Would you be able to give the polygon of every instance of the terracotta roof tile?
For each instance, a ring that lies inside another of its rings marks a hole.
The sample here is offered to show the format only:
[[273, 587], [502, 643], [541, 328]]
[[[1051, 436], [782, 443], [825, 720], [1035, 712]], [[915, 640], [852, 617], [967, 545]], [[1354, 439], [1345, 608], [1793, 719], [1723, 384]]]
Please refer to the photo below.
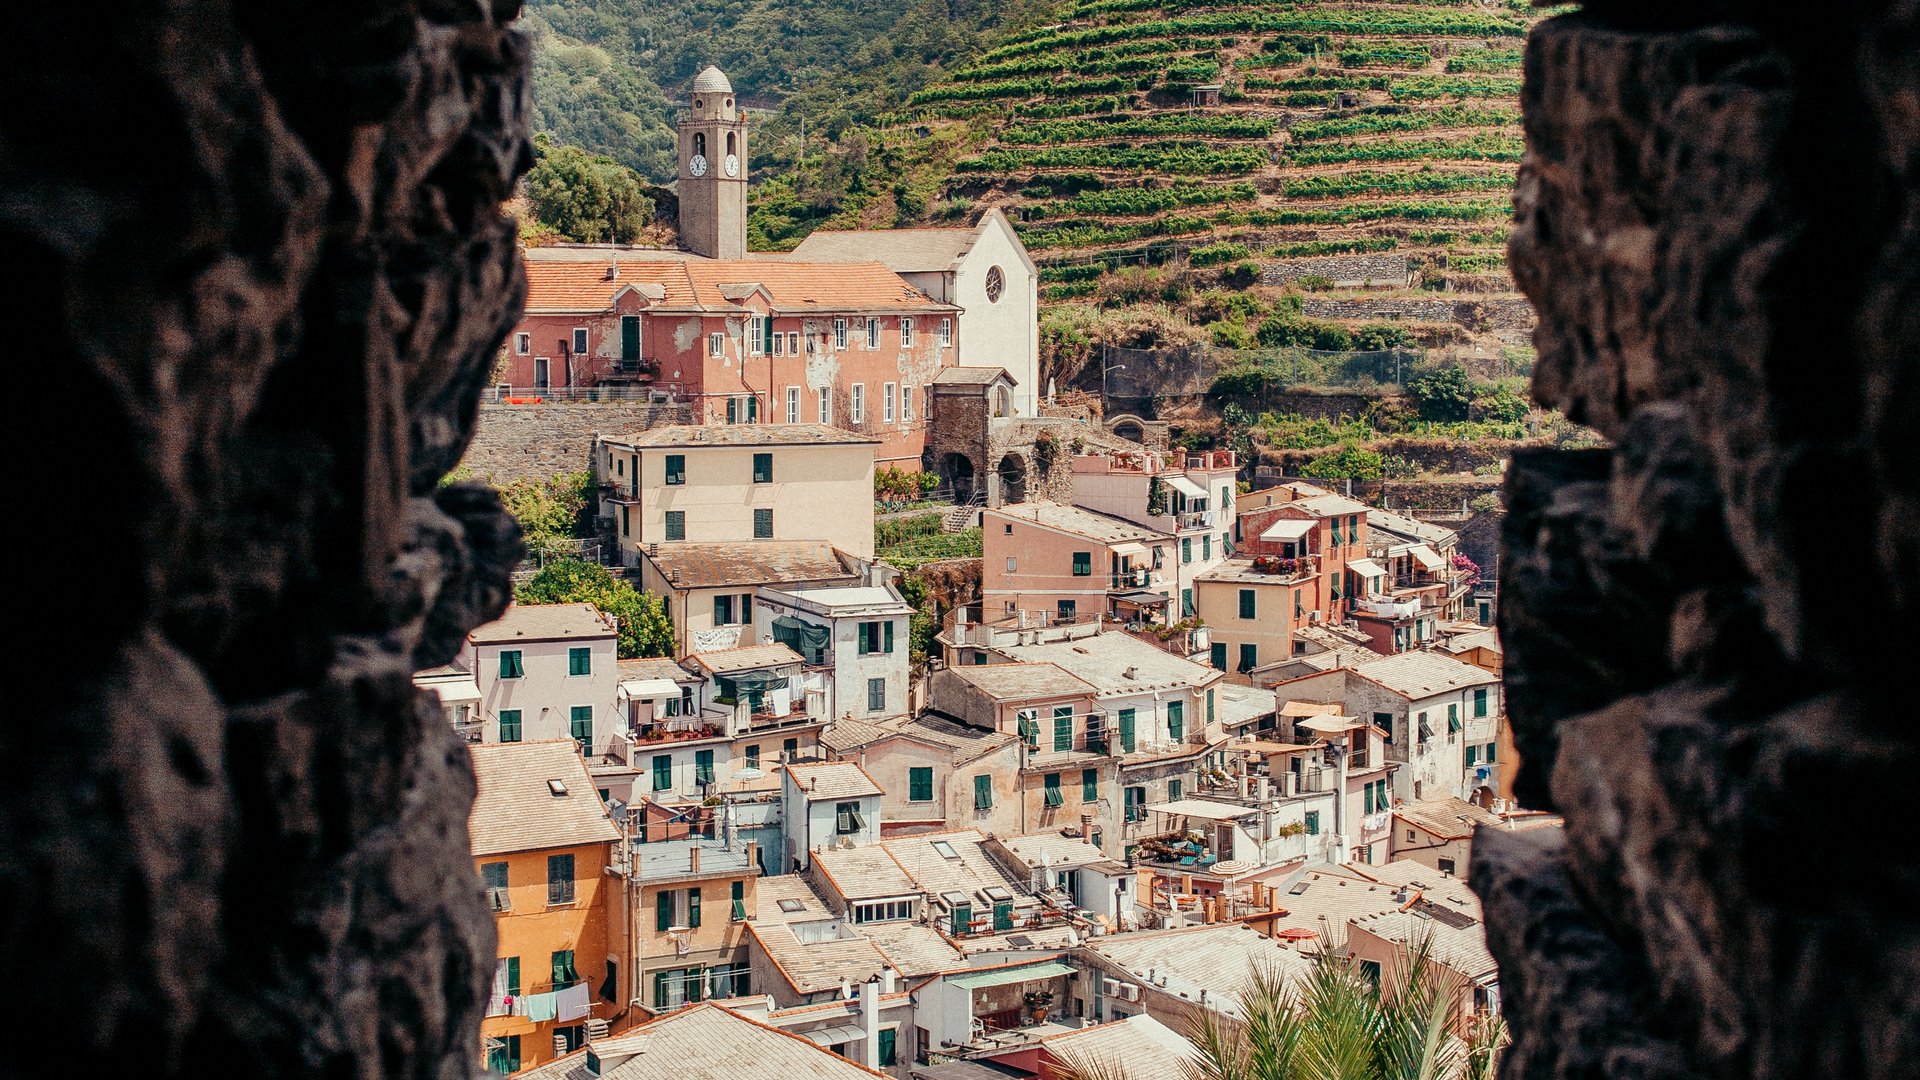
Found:
[[[471, 851], [475, 857], [526, 851], [572, 847], [613, 842], [620, 837], [572, 740], [473, 745], [470, 749], [478, 790], [469, 822]], [[556, 781], [564, 786], [565, 795], [558, 795], [550, 785]]]
[[936, 302], [878, 262], [848, 263], [817, 263], [780, 260], [713, 261], [701, 259], [667, 260], [663, 259], [619, 260], [616, 276], [608, 279], [608, 261], [528, 261], [528, 312], [595, 312], [608, 310], [619, 293], [632, 285], [663, 309], [740, 312], [743, 306], [728, 296], [749, 297], [755, 284], [765, 289], [774, 309], [780, 313], [871, 311], [949, 311], [957, 308]]
[[645, 555], [678, 589], [736, 585], [791, 584], [807, 582], [850, 581], [858, 579], [841, 554], [830, 545], [819, 541], [747, 541], [714, 543], [665, 543]]

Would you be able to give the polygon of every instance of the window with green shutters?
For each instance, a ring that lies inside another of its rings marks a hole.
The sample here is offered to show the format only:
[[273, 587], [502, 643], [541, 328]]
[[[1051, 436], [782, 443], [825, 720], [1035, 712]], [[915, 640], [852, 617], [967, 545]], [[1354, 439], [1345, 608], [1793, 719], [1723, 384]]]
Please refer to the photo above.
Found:
[[757, 484], [771, 483], [773, 478], [772, 453], [754, 453], [753, 458], [753, 482]]
[[1447, 729], [1450, 734], [1459, 732], [1461, 728], [1459, 713], [1459, 707], [1457, 703], [1450, 703], [1447, 707], [1448, 712], [1447, 723]]
[[675, 906], [673, 890], [661, 890], [656, 895], [656, 931], [668, 931], [673, 927]]
[[864, 816], [860, 813], [858, 801], [849, 801], [836, 804], [836, 834], [847, 835], [859, 833], [865, 826]]
[[1331, 600], [1337, 601], [1342, 598], [1340, 586], [1340, 575], [1334, 574], [1329, 576], [1329, 595]]
[[683, 541], [685, 537], [685, 511], [666, 511], [665, 516], [666, 539], [670, 541]]
[[1206, 720], [1209, 726], [1215, 722], [1216, 716], [1216, 692], [1214, 688], [1208, 688], [1206, 695]]
[[672, 789], [672, 760], [670, 755], [655, 755], [652, 760], [653, 791], [666, 791]]
[[1315, 836], [1319, 834], [1319, 811], [1307, 811], [1304, 816], [1304, 829], [1306, 835]]
[[773, 523], [773, 510], [769, 508], [756, 508], [753, 512], [753, 536], [757, 539], [770, 539], [774, 536]]
[[634, 364], [640, 360], [640, 317], [636, 315], [623, 315], [621, 319], [621, 352], [620, 357], [623, 364]]
[[1194, 590], [1190, 588], [1182, 588], [1181, 593], [1181, 605], [1182, 617], [1191, 618], [1195, 613]]
[[877, 1054], [878, 1058], [877, 1068], [891, 1068], [896, 1065], [897, 1053], [897, 1028], [885, 1028], [878, 1032]]
[[760, 744], [750, 744], [745, 747], [745, 762], [747, 768], [760, 769]]
[[698, 886], [687, 890], [687, 912], [689, 928], [699, 928], [702, 923], [702, 913], [701, 909], [702, 891]]
[[1294, 618], [1298, 620], [1304, 615], [1303, 598], [1303, 591], [1296, 588], [1293, 592], [1293, 598]]
[[1044, 805], [1049, 808], [1056, 808], [1062, 806], [1064, 802], [1061, 787], [1061, 773], [1046, 773], [1043, 779], [1043, 787]]
[[573, 950], [562, 950], [551, 953], [553, 989], [557, 990], [569, 987], [580, 981], [575, 967]]
[[1490, 764], [1497, 762], [1497, 742], [1491, 742], [1485, 745], [1485, 761]]
[[1223, 671], [1227, 670], [1228, 658], [1228, 645], [1223, 642], [1213, 642], [1210, 647], [1210, 661], [1212, 666], [1217, 669]]
[[869, 678], [868, 683], [868, 712], [885, 712], [887, 705], [886, 678]]
[[1182, 563], [1191, 563], [1193, 560], [1192, 541], [1190, 537], [1188, 538], [1183, 538], [1181, 542], [1182, 558]]
[[1123, 793], [1124, 815], [1126, 821], [1133, 822], [1144, 820], [1146, 816], [1144, 808], [1146, 797], [1146, 788], [1142, 786], [1130, 786], [1125, 788]]
[[548, 904], [563, 904], [575, 902], [575, 861], [572, 853], [563, 855], [549, 855], [548, 860]]
[[974, 777], [974, 802], [976, 811], [990, 809], [993, 805], [992, 776], [984, 774]]
[[955, 936], [961, 936], [971, 932], [971, 904], [963, 903], [953, 905], [950, 915], [950, 933]]
[[1118, 710], [1118, 721], [1121, 747], [1124, 752], [1132, 752], [1135, 748], [1135, 736], [1136, 710], [1132, 708]]
[[1243, 643], [1239, 647], [1238, 671], [1242, 673], [1249, 672], [1259, 665], [1257, 644], [1251, 643]]
[[665, 484], [670, 485], [682, 485], [686, 482], [685, 455], [665, 455]]
[[522, 714], [520, 710], [501, 710], [498, 715], [499, 721], [499, 741], [504, 743], [522, 741]]
[[1003, 901], [994, 903], [993, 912], [993, 928], [996, 932], [1009, 931], [1014, 928], [1013, 911], [1013, 904], [1009, 901]]
[[1167, 704], [1167, 728], [1169, 740], [1176, 742], [1182, 742], [1184, 733], [1184, 702], [1174, 701]]
[[737, 880], [730, 883], [731, 920], [737, 922], [746, 920], [747, 916], [744, 904], [744, 880]]
[[1175, 778], [1167, 781], [1167, 797], [1169, 801], [1176, 801], [1181, 800], [1184, 788], [1182, 780]]
[[486, 1041], [488, 1048], [488, 1057], [487, 1068], [489, 1072], [505, 1075], [521, 1071], [521, 1038], [517, 1035], [491, 1037]]
[[913, 802], [930, 802], [934, 799], [933, 782], [933, 769], [929, 767], [911, 767], [909, 777], [909, 800]]
[[495, 912], [511, 910], [508, 863], [502, 861], [485, 863], [482, 867], [483, 886], [488, 894], [490, 908]]
[[1487, 688], [1481, 687], [1474, 690], [1473, 700], [1475, 717], [1486, 717], [1488, 713], [1488, 704], [1489, 696]]
[[1477, 745], [1469, 744], [1465, 750], [1465, 766], [1470, 767], [1475, 766], [1478, 762], [1479, 749]]
[[1073, 741], [1073, 710], [1071, 706], [1057, 706], [1053, 711], [1053, 739], [1052, 746], [1055, 751], [1071, 751]]
[[586, 748], [591, 745], [593, 738], [593, 705], [571, 706], [570, 713], [570, 736]]
[[1081, 778], [1083, 802], [1090, 803], [1097, 802], [1099, 798], [1099, 775], [1097, 769], [1083, 769]]
[[862, 622], [857, 637], [858, 655], [864, 655], [879, 653], [891, 654], [894, 650], [895, 631], [892, 620]]
[[584, 647], [568, 648], [569, 676], [585, 676], [591, 674], [591, 649]]
[[1201, 541], [1201, 557], [1203, 561], [1207, 560], [1211, 558], [1212, 537], [1210, 533], [1202, 536]]
[[788, 738], [783, 741], [783, 759], [789, 761], [797, 760], [799, 753], [799, 740], [796, 738]]
[[694, 759], [695, 781], [702, 784], [711, 784], [715, 780], [714, 757], [714, 751], [709, 749], [695, 751]]
[[1086, 552], [1077, 551], [1072, 553], [1072, 575], [1078, 577], [1091, 575], [1091, 552]]
[[1252, 589], [1240, 589], [1238, 593], [1238, 617], [1243, 620], [1251, 620], [1256, 619], [1256, 591]]
[[1348, 541], [1350, 545], [1356, 545], [1360, 543], [1360, 538], [1358, 528], [1358, 515], [1348, 517]]
[[521, 650], [503, 650], [499, 657], [499, 677], [503, 679], [524, 677], [523, 654]]

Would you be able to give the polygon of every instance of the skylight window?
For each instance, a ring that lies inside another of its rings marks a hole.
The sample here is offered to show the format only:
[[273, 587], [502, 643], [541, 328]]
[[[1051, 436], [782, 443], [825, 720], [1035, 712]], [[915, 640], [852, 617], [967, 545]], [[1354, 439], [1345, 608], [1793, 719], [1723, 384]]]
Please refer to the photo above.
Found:
[[942, 840], [931, 841], [933, 849], [944, 858], [951, 860], [957, 860], [960, 856], [949, 842]]
[[798, 899], [787, 898], [778, 900], [778, 906], [781, 911], [789, 913], [798, 913], [804, 911], [805, 907], [802, 901]]
[[569, 793], [565, 783], [559, 779], [548, 779], [547, 785], [552, 796], [557, 797], [566, 797]]

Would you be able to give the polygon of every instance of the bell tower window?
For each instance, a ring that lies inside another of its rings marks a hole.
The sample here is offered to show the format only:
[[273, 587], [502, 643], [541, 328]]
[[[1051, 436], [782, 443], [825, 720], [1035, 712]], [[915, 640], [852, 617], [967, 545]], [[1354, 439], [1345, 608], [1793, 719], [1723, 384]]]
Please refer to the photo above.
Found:
[[695, 132], [693, 139], [694, 153], [698, 155], [705, 155], [707, 150], [706, 145], [706, 135], [702, 132]]
[[737, 153], [736, 146], [736, 137], [734, 132], [728, 132], [726, 135], [726, 154], [733, 155]]

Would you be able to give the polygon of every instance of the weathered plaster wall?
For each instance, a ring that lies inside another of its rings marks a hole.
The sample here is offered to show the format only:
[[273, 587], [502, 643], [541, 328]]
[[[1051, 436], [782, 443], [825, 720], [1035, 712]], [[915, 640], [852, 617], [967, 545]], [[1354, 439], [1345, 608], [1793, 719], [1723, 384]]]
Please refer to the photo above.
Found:
[[528, 160], [525, 38], [504, 28], [518, 2], [175, 3], [37, 6], [14, 13], [15, 54], [0, 77], [0, 117], [0, 255], [21, 272], [6, 291], [5, 314], [35, 354], [34, 396], [14, 412], [14, 436], [69, 479], [35, 485], [33, 519], [64, 530], [112, 514], [115, 543], [68, 570], [20, 574], [10, 600], [34, 629], [15, 636], [25, 680], [0, 739], [12, 790], [0, 807], [0, 964], [39, 976], [21, 1024], [62, 1071], [86, 1076], [452, 1078], [471, 1074], [494, 935], [469, 858], [465, 824], [473, 787], [464, 749], [411, 685], [411, 671], [450, 660], [467, 629], [502, 611], [519, 542], [491, 493], [436, 483], [460, 458], [497, 347], [523, 297], [513, 226], [499, 209]]
[[1906, 708], [1920, 577], [1920, 221], [1920, 8], [1884, 0], [1829, 6], [1611, 1], [1543, 24], [1528, 43], [1523, 104], [1528, 156], [1521, 169], [1509, 265], [1540, 313], [1534, 395], [1607, 435], [1613, 449], [1518, 451], [1508, 474], [1501, 618], [1521, 801], [1565, 814], [1566, 831], [1481, 835], [1473, 856], [1514, 1039], [1506, 1078], [1910, 1077], [1919, 1058], [1920, 852], [1876, 826], [1920, 767], [1920, 734]]

